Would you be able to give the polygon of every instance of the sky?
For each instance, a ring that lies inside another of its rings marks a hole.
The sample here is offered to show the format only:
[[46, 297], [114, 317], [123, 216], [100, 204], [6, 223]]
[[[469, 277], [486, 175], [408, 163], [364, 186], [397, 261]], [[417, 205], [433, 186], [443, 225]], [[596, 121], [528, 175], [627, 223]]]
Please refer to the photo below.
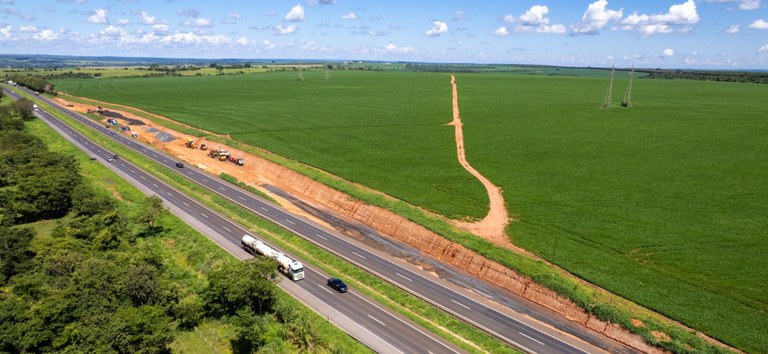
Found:
[[184, 58], [313, 59], [526, 64], [668, 68], [730, 69], [768, 69], [768, 0], [646, 0], [642, 1], [594, 0], [453, 1], [419, 0], [362, 1], [350, 0], [218, 0], [0, 0], [0, 54], [47, 54]]

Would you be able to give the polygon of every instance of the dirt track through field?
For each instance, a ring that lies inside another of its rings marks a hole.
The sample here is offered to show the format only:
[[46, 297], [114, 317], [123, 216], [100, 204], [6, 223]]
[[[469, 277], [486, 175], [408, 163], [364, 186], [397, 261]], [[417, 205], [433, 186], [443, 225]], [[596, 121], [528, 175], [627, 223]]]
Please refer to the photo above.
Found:
[[460, 222], [456, 222], [456, 226], [475, 234], [481, 236], [498, 245], [508, 247], [512, 245], [505, 233], [505, 229], [509, 222], [509, 218], [502, 193], [501, 189], [492, 183], [469, 164], [465, 154], [463, 132], [458, 101], [458, 92], [455, 77], [452, 73], [451, 78], [452, 89], [453, 119], [449, 124], [455, 127], [455, 138], [457, 149], [458, 160], [463, 167], [483, 184], [487, 191], [490, 202], [489, 212], [481, 221], [473, 223]]

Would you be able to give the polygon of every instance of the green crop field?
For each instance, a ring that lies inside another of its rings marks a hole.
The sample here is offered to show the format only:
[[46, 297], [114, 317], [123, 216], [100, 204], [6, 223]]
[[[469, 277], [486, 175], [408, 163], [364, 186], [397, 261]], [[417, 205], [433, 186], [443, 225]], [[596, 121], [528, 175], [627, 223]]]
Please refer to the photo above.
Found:
[[452, 120], [450, 77], [445, 74], [342, 71], [330, 72], [330, 81], [324, 81], [324, 71], [306, 71], [303, 82], [297, 81], [297, 72], [279, 72], [237, 76], [91, 80], [56, 80], [57, 89], [73, 94], [134, 106], [221, 134], [228, 134], [242, 141], [309, 164], [380, 190], [397, 197], [451, 216], [468, 216], [479, 218], [485, 215], [488, 199], [482, 185], [460, 166], [456, 158], [453, 127], [444, 125]]
[[[632, 109], [598, 109], [607, 88], [607, 79], [539, 76], [504, 73], [457, 74], [466, 149], [470, 163], [504, 190], [507, 205], [517, 220], [507, 228], [513, 241], [587, 280], [748, 351], [768, 352], [768, 241], [768, 115], [768, 85], [637, 79], [634, 84]], [[456, 161], [452, 127], [443, 125], [451, 119], [449, 75], [437, 73], [331, 72], [331, 79], [326, 82], [321, 71], [307, 71], [300, 83], [295, 72], [216, 77], [82, 80], [57, 80], [57, 88], [73, 94], [130, 105], [223, 134], [309, 164], [451, 217], [483, 217], [487, 207], [485, 191]], [[615, 103], [620, 101], [627, 80], [616, 80]]]

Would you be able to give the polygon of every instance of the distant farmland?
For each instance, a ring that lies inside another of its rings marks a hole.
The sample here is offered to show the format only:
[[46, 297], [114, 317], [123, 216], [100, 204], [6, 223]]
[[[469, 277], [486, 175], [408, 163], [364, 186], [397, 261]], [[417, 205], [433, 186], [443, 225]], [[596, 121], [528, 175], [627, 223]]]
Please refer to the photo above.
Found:
[[[534, 76], [499, 73], [457, 74], [467, 156], [471, 164], [503, 188], [510, 213], [518, 218], [508, 229], [513, 241], [585, 279], [748, 351], [768, 351], [768, 241], [768, 85], [656, 80], [637, 80], [633, 89], [633, 108], [598, 110], [608, 84], [606, 79]], [[447, 74], [409, 73], [334, 72], [326, 83], [321, 72], [306, 72], [304, 82], [297, 82], [295, 72], [219, 77], [81, 80], [57, 81], [57, 88], [75, 94], [138, 107], [232, 137], [317, 167], [451, 217], [482, 217], [488, 204], [483, 188], [456, 163], [452, 128], [442, 125], [450, 121], [450, 86]], [[616, 80], [615, 103], [620, 101], [626, 81]]]

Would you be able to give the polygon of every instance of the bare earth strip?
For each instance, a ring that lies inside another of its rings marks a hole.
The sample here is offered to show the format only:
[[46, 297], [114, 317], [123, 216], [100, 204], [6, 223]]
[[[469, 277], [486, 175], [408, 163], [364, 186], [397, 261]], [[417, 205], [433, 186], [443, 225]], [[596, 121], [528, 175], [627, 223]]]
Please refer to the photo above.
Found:
[[492, 183], [469, 164], [465, 155], [462, 122], [460, 117], [458, 101], [458, 92], [453, 73], [451, 77], [453, 101], [453, 120], [448, 124], [455, 127], [455, 138], [457, 149], [458, 160], [463, 167], [483, 184], [487, 191], [490, 202], [489, 212], [481, 221], [472, 223], [462, 222], [455, 222], [455, 226], [485, 238], [497, 245], [509, 248], [513, 246], [504, 232], [509, 220], [508, 212], [507, 211], [501, 189]]

